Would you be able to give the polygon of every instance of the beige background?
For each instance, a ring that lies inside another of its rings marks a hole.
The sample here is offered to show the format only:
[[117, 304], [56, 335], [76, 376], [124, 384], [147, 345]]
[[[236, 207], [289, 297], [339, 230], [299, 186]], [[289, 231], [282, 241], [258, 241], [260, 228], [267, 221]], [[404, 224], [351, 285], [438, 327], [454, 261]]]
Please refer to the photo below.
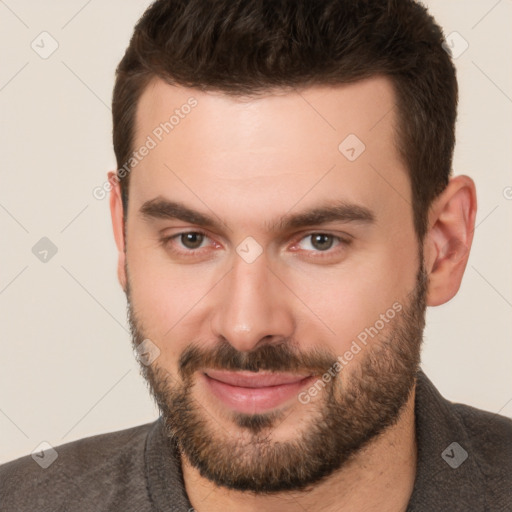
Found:
[[[104, 183], [107, 171], [116, 167], [111, 144], [111, 119], [110, 104], [114, 70], [129, 40], [135, 22], [149, 3], [145, 0], [73, 1], [0, 0], [0, 65], [1, 147], [0, 227], [1, 237], [0, 285], [1, 336], [0, 407], [0, 459], [1, 463], [33, 451], [43, 440], [55, 445], [91, 435], [125, 428], [154, 420], [158, 416], [132, 354], [126, 321], [125, 298], [115, 276], [116, 254], [112, 236], [107, 200], [95, 200], [91, 191]], [[428, 311], [423, 358], [424, 370], [447, 398], [512, 416], [512, 261], [512, 176], [511, 172], [512, 110], [511, 32], [512, 4], [510, 0], [438, 0], [426, 2], [448, 35], [456, 30], [470, 46], [456, 59], [461, 95], [454, 174], [469, 174], [477, 183], [479, 206], [474, 244], [461, 289], [452, 302]], [[46, 264], [37, 259], [31, 249], [43, 237], [48, 237], [59, 250]], [[60, 46], [47, 60], [31, 48], [32, 40], [40, 52], [52, 49], [50, 36], [38, 36], [46, 30]], [[461, 41], [453, 38], [456, 50], [461, 50]]]

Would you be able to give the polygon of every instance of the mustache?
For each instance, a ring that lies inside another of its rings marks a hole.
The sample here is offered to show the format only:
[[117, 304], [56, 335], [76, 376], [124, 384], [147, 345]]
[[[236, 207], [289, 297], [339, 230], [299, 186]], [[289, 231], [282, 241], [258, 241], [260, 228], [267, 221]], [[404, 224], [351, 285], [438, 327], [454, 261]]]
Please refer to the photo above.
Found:
[[329, 351], [318, 348], [313, 349], [307, 352], [300, 352], [295, 349], [293, 344], [286, 342], [268, 344], [260, 346], [249, 352], [240, 352], [228, 342], [224, 340], [220, 342], [211, 349], [207, 349], [202, 345], [195, 343], [190, 344], [182, 353], [178, 362], [178, 370], [181, 377], [184, 381], [190, 380], [192, 376], [196, 371], [207, 368], [221, 370], [258, 372], [260, 370], [291, 373], [296, 372], [316, 374], [323, 374], [337, 361], [336, 355]]

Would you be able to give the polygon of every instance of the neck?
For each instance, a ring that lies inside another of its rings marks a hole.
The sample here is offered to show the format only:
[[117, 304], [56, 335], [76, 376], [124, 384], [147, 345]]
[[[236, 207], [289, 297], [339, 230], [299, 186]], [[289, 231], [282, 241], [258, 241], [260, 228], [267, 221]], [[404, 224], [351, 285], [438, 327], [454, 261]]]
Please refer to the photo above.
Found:
[[417, 457], [415, 432], [414, 403], [415, 394], [413, 390], [396, 423], [371, 442], [334, 474], [322, 481], [306, 492], [289, 492], [272, 495], [258, 495], [225, 489], [217, 486], [200, 475], [196, 468], [192, 467], [186, 457], [182, 455], [182, 468], [185, 486], [190, 502], [196, 512], [246, 512], [258, 509], [270, 512], [284, 512], [300, 510], [331, 512], [362, 510], [366, 512], [401, 512], [406, 510], [414, 485]]

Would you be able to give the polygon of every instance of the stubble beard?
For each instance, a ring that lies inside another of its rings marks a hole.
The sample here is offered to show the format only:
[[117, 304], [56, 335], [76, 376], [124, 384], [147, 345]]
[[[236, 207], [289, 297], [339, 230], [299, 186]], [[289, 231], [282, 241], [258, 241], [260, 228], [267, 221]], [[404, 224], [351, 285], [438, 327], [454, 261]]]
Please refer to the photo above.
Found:
[[[427, 277], [422, 260], [409, 301], [391, 322], [386, 336], [373, 340], [354, 359], [348, 379], [343, 378], [344, 369], [321, 390], [321, 398], [306, 406], [298, 402], [289, 410], [274, 410], [267, 413], [252, 415], [232, 412], [220, 421], [231, 421], [228, 427], [215, 420], [202, 404], [199, 396], [194, 397], [196, 372], [206, 368], [255, 371], [264, 370], [318, 374], [333, 367], [337, 356], [329, 352], [318, 350], [306, 354], [296, 350], [292, 344], [284, 343], [260, 346], [251, 352], [239, 352], [224, 339], [209, 350], [192, 343], [184, 350], [178, 362], [178, 376], [155, 364], [147, 366], [141, 363], [141, 372], [148, 384], [163, 419], [169, 441], [177, 444], [182, 456], [206, 478], [220, 487], [259, 494], [270, 494], [293, 490], [304, 490], [342, 468], [371, 441], [396, 423], [413, 390], [420, 361], [420, 352], [425, 322]], [[273, 433], [299, 407], [309, 407], [308, 419], [298, 425], [293, 439], [276, 441]], [[130, 286], [127, 290], [129, 320], [134, 348], [147, 338], [130, 300]]]

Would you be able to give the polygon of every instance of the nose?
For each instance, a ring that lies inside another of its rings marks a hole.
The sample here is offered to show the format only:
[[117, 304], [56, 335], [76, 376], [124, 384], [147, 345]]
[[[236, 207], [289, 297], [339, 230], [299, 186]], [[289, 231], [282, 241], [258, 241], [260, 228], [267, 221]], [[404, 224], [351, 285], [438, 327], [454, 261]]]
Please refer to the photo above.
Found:
[[269, 266], [264, 252], [253, 263], [248, 263], [235, 254], [233, 268], [222, 281], [222, 288], [212, 313], [213, 317], [210, 323], [213, 333], [217, 337], [222, 336], [235, 348], [240, 351], [250, 351], [262, 344], [269, 344], [275, 341], [293, 336], [295, 326], [292, 311], [289, 303], [290, 297], [286, 287]]

